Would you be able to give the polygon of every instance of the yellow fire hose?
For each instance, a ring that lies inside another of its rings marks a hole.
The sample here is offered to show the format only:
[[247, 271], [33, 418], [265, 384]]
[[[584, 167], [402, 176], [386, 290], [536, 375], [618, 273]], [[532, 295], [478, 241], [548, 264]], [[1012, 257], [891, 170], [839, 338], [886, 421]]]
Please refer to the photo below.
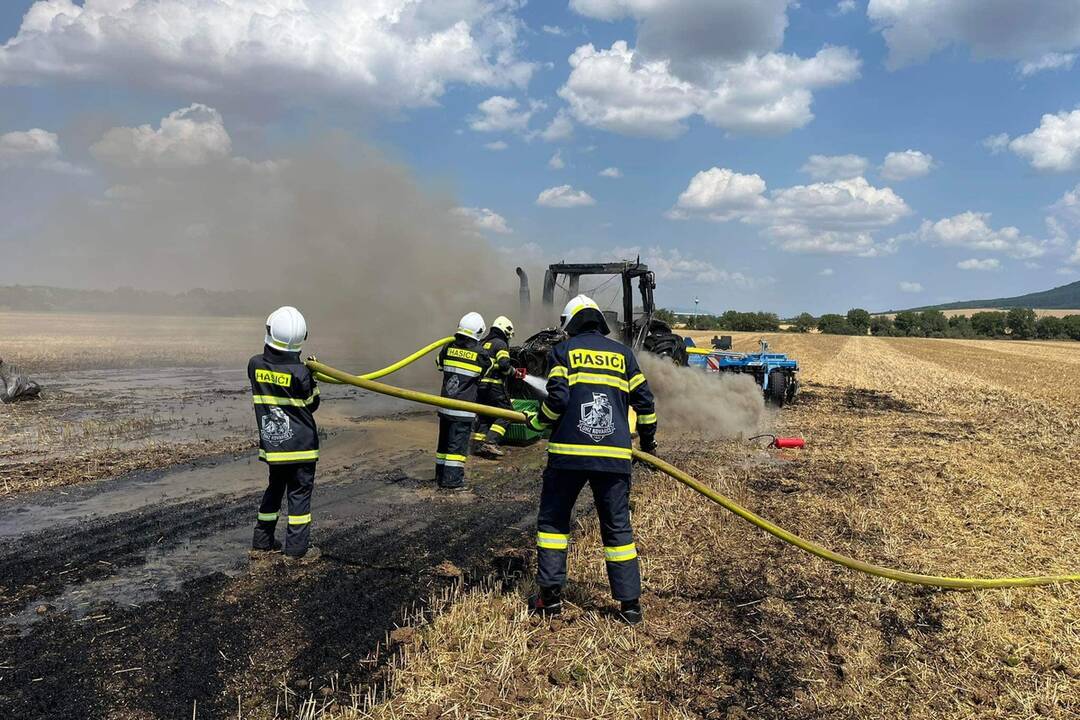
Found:
[[[408, 356], [382, 369], [357, 376], [366, 380], [375, 380], [390, 374], [414, 362], [427, 354], [452, 342], [454, 336], [449, 336], [433, 342]], [[315, 376], [318, 381], [334, 384], [344, 384], [331, 376], [316, 372]]]
[[[864, 562], [833, 551], [796, 535], [753, 513], [670, 464], [648, 453], [634, 449], [633, 457], [666, 474], [766, 532], [813, 555], [854, 570], [900, 582], [956, 589], [977, 589], [1023, 587], [1074, 582], [1080, 582], [1080, 574], [1052, 576], [1001, 578], [958, 578], [927, 575], [902, 571]], [[472, 412], [517, 422], [526, 422], [526, 416], [522, 413], [475, 403], [460, 401], [377, 382], [365, 376], [350, 375], [311, 358], [306, 365], [320, 377], [326, 377], [343, 384], [349, 384], [371, 391], [402, 399], [445, 408]], [[395, 365], [405, 366], [407, 361]]]

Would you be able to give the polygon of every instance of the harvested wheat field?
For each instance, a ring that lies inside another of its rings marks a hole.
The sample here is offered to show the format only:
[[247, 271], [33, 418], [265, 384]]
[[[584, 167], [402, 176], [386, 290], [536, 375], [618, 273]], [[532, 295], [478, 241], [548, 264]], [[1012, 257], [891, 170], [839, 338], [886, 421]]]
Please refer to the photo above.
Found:
[[[634, 492], [636, 533], [643, 560], [647, 624], [631, 633], [611, 621], [596, 520], [583, 513], [571, 554], [571, 613], [551, 623], [531, 620], [521, 611], [528, 580], [520, 588], [494, 582], [459, 592], [440, 614], [406, 634], [387, 682], [389, 701], [342, 717], [410, 718], [461, 717], [956, 718], [1078, 717], [1080, 708], [1080, 586], [961, 592], [904, 585], [853, 573], [789, 548], [663, 476], [639, 471]], [[767, 339], [802, 362], [804, 387], [800, 400], [776, 418], [777, 431], [807, 437], [805, 451], [762, 451], [745, 442], [706, 443], [662, 433], [661, 454], [729, 496], [799, 534], [861, 559], [913, 571], [956, 576], [1003, 576], [1077, 572], [1080, 567], [1080, 464], [1072, 447], [1080, 437], [1075, 355], [1057, 345], [993, 343], [782, 335]], [[758, 336], [740, 335], [735, 348], [753, 348]]]
[[[325, 444], [313, 509], [323, 560], [301, 568], [247, 558], [251, 515], [266, 472], [252, 457], [244, 379], [238, 367], [110, 369], [106, 347], [99, 370], [66, 378], [64, 363], [49, 363], [41, 406], [5, 406], [4, 414], [27, 425], [6, 431], [11, 448], [0, 521], [0, 715], [23, 718], [290, 718], [339, 720], [417, 718], [1072, 718], [1080, 715], [1080, 586], [951, 592], [876, 579], [817, 559], [774, 539], [663, 475], [638, 468], [633, 491], [634, 519], [644, 578], [646, 623], [632, 630], [614, 621], [596, 519], [583, 498], [571, 550], [567, 613], [545, 622], [523, 612], [533, 585], [533, 528], [544, 447], [513, 448], [502, 461], [473, 461], [470, 493], [446, 497], [431, 489], [432, 413], [338, 386], [324, 389]], [[803, 389], [795, 404], [767, 417], [774, 433], [806, 437], [807, 449], [776, 451], [742, 437], [721, 439], [671, 429], [660, 396], [660, 455], [731, 498], [808, 539], [865, 561], [923, 573], [974, 577], [1080, 572], [1080, 421], [1076, 350], [1069, 344], [899, 339], [780, 334], [766, 339], [801, 362]], [[210, 405], [185, 394], [198, 373], [214, 373]], [[173, 460], [150, 453], [146, 442], [171, 447], [181, 435], [190, 441]], [[93, 456], [119, 452], [134, 465], [90, 466]], [[165, 340], [141, 350], [149, 367], [168, 352]], [[146, 390], [165, 388], [177, 407], [156, 405]], [[740, 334], [736, 349], [756, 348], [758, 335]], [[125, 417], [120, 408], [134, 399], [140, 410]], [[216, 438], [196, 460], [201, 436]], [[11, 355], [32, 370], [34, 356]]]

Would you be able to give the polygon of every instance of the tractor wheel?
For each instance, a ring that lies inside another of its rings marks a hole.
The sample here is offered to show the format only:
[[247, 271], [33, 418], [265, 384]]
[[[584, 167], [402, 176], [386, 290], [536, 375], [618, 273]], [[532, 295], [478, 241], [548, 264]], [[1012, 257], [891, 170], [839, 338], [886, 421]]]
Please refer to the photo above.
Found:
[[787, 391], [788, 379], [785, 373], [781, 370], [774, 370], [769, 373], [769, 387], [767, 393], [767, 399], [769, 403], [777, 407], [783, 407], [787, 401]]

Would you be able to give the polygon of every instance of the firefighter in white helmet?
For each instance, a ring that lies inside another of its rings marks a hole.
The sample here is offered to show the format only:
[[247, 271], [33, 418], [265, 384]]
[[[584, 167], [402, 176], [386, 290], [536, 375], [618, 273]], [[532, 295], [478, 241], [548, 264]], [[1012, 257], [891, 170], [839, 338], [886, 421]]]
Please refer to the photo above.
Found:
[[288, 523], [284, 545], [285, 558], [310, 560], [319, 557], [319, 549], [310, 546], [311, 500], [319, 451], [318, 433], [313, 414], [320, 406], [319, 390], [311, 373], [300, 357], [301, 346], [307, 337], [307, 325], [303, 316], [295, 307], [285, 306], [276, 310], [267, 318], [263, 353], [250, 358], [248, 368], [259, 435], [259, 458], [269, 465], [269, 482], [260, 505], [253, 538], [253, 552], [281, 550], [282, 544], [275, 540], [275, 531], [284, 494], [288, 499]]
[[[442, 397], [476, 403], [481, 379], [491, 368], [492, 360], [480, 345], [486, 330], [485, 321], [478, 312], [470, 312], [461, 318], [452, 343], [442, 348], [436, 359], [436, 365], [443, 374]], [[465, 464], [469, 455], [472, 430], [477, 416], [473, 412], [439, 408], [440, 427], [436, 457], [436, 481], [441, 489], [459, 489], [465, 486]]]
[[533, 430], [551, 429], [537, 524], [539, 593], [529, 601], [533, 612], [558, 615], [562, 607], [562, 590], [567, 578], [567, 559], [574, 503], [585, 484], [590, 486], [599, 517], [608, 577], [613, 597], [621, 603], [619, 616], [630, 625], [642, 622], [640, 571], [636, 546], [633, 540], [629, 508], [632, 449], [628, 413], [630, 406], [637, 412], [641, 450], [654, 450], [657, 418], [652, 393], [631, 349], [605, 336], [610, 332], [605, 317], [592, 299], [581, 294], [566, 304], [561, 323], [569, 338], [553, 347], [549, 356], [548, 397], [542, 402], [539, 413], [528, 418]]
[[[506, 381], [518, 372], [510, 360], [509, 343], [514, 335], [514, 328], [511, 320], [505, 316], [499, 316], [492, 324], [491, 328], [480, 344], [493, 361], [492, 367], [481, 380], [478, 403], [509, 410], [513, 409], [507, 390]], [[504, 454], [499, 448], [507, 429], [508, 421], [501, 419], [494, 419], [480, 414], [477, 418], [472, 441], [482, 443], [476, 454], [493, 459], [500, 457]]]

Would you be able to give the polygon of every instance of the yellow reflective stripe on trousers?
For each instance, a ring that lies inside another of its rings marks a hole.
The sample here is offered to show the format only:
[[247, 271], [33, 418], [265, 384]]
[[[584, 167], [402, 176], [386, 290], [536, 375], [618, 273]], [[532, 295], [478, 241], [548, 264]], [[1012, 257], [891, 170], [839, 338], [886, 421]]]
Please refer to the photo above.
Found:
[[631, 543], [623, 546], [605, 547], [605, 560], [609, 562], [624, 562], [637, 558], [636, 544]]
[[645, 377], [642, 373], [638, 373], [632, 377], [629, 382], [629, 390], [633, 390], [635, 389], [646, 381]]
[[565, 534], [542, 532], [537, 532], [537, 546], [544, 549], [561, 550], [567, 550], [569, 542], [569, 534]]
[[657, 424], [657, 417], [656, 413], [652, 413], [645, 415], [639, 415], [636, 422], [640, 425]]
[[311, 514], [305, 514], [303, 515], [290, 515], [288, 519], [288, 525], [298, 525], [307, 524], [311, 522]]
[[502, 384], [503, 381], [502, 378], [484, 378], [480, 381], [483, 383], [492, 384]]
[[269, 452], [259, 449], [259, 458], [265, 460], [270, 463], [279, 462], [313, 461], [319, 459], [319, 450], [284, 452]]
[[467, 460], [467, 456], [458, 454], [440, 453], [436, 453], [436, 460], [447, 460], [460, 462], [464, 462]]
[[494, 424], [490, 428], [492, 432], [496, 433], [497, 435], [502, 436], [506, 433], [506, 428], [498, 424]]
[[548, 378], [562, 377], [565, 378], [568, 374], [568, 369], [564, 366], [555, 366], [549, 371]]
[[278, 520], [278, 512], [267, 513], [259, 512], [258, 515], [258, 520], [261, 522], [272, 522]]
[[472, 435], [472, 439], [475, 440], [482, 441], [486, 439], [486, 435], [483, 433], [473, 433]]
[[546, 401], [541, 403], [541, 410], [544, 415], [551, 420], [555, 421], [559, 419], [560, 415], [552, 410], [547, 406]]
[[632, 449], [626, 448], [559, 443], [548, 443], [548, 453], [573, 456], [609, 458], [630, 460], [632, 456]]
[[600, 385], [604, 385], [617, 388], [625, 392], [629, 392], [629, 387], [627, 381], [613, 376], [579, 372], [568, 375], [568, 381], [571, 386], [578, 384]]
[[283, 397], [268, 395], [253, 395], [253, 404], [258, 405], [269, 405], [286, 406], [305, 407], [313, 403], [316, 396], [320, 394], [318, 389], [316, 388], [312, 395], [305, 399]]

